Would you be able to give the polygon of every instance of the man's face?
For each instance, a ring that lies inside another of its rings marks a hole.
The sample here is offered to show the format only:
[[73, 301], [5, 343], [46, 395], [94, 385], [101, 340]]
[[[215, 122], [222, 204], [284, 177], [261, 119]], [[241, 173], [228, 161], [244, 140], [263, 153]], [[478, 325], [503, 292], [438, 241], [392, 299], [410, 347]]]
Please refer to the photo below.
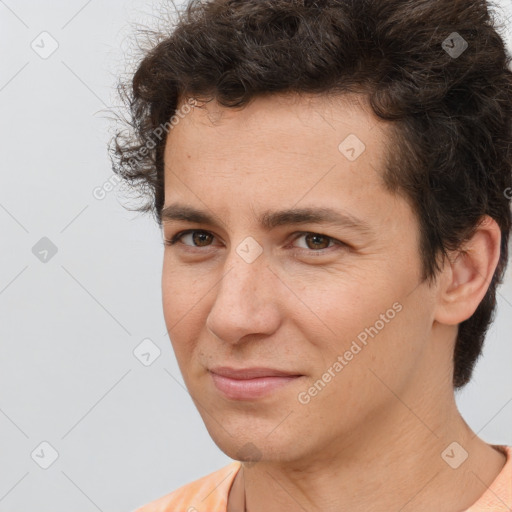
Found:
[[[276, 96], [258, 99], [242, 110], [224, 109], [214, 102], [188, 112], [169, 133], [165, 155], [165, 207], [177, 204], [199, 210], [214, 218], [215, 223], [164, 219], [163, 235], [168, 239], [185, 230], [195, 230], [165, 249], [162, 280], [163, 306], [167, 328], [185, 383], [214, 441], [229, 457], [241, 459], [245, 451], [267, 460], [292, 460], [341, 443], [352, 442], [402, 406], [396, 398], [409, 396], [411, 404], [419, 393], [418, 381], [437, 371], [427, 367], [426, 349], [433, 321], [435, 291], [420, 283], [419, 236], [417, 222], [407, 202], [385, 190], [380, 175], [388, 139], [387, 126], [359, 105], [341, 97], [335, 100]], [[278, 223], [270, 229], [257, 221], [265, 212], [322, 208], [357, 218], [366, 224], [366, 229], [338, 221]], [[273, 369], [299, 376], [287, 379], [276, 377], [241, 384], [211, 374], [216, 367]]]

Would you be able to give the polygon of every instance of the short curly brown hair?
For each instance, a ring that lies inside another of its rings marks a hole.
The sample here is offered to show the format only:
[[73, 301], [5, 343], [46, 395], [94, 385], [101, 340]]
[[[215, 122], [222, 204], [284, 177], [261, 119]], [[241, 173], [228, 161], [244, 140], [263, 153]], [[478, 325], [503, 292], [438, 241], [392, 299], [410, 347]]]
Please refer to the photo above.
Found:
[[508, 242], [511, 225], [510, 203], [512, 151], [512, 81], [511, 58], [500, 33], [499, 7], [482, 0], [273, 0], [191, 0], [179, 14], [177, 24], [168, 34], [159, 33], [128, 82], [119, 81], [119, 90], [131, 116], [125, 127], [112, 138], [110, 150], [114, 172], [149, 201], [136, 210], [153, 214], [160, 227], [164, 195], [164, 149], [168, 130], [172, 128], [178, 106], [184, 98], [216, 99], [223, 107], [242, 107], [257, 96], [290, 92], [315, 94], [348, 93], [365, 94], [375, 114], [389, 123], [396, 151], [385, 155], [384, 181], [389, 190], [399, 193], [409, 202], [419, 222], [423, 280], [434, 281], [440, 268], [438, 258], [460, 248], [472, 235], [485, 214], [494, 218], [501, 230], [501, 255], [486, 295], [470, 318], [460, 323], [454, 353], [453, 388], [459, 388], [468, 383], [483, 346], [485, 335], [496, 311], [496, 288], [502, 281], [508, 259]]

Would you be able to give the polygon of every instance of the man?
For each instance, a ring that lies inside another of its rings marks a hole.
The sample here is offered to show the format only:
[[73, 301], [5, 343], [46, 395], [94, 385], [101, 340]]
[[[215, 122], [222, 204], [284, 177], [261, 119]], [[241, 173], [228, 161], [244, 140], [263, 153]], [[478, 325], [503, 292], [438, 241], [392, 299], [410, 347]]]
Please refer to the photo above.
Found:
[[191, 3], [172, 34], [150, 50], [135, 74], [130, 98], [135, 130], [131, 139], [116, 140], [117, 173], [151, 191], [149, 207], [156, 216], [165, 237], [162, 288], [165, 321], [183, 378], [213, 440], [235, 462], [142, 507], [139, 511], [329, 511], [474, 512], [511, 510], [512, 504], [512, 447], [487, 444], [470, 429], [457, 409], [453, 392], [469, 382], [495, 307], [495, 294], [507, 264], [510, 215], [512, 124], [512, 76], [510, 58], [492, 24], [486, 1], [428, 0], [215, 0]]

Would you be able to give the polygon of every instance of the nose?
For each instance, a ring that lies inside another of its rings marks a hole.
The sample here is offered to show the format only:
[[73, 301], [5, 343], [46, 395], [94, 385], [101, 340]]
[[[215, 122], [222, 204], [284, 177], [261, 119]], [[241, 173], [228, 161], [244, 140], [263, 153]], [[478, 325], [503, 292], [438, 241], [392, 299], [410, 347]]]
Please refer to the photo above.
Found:
[[246, 335], [270, 335], [278, 329], [281, 321], [278, 300], [279, 279], [275, 270], [268, 268], [268, 263], [263, 252], [255, 261], [249, 262], [245, 261], [234, 249], [226, 261], [226, 270], [217, 286], [217, 295], [206, 321], [206, 326], [216, 337], [225, 342], [233, 344], [239, 343]]

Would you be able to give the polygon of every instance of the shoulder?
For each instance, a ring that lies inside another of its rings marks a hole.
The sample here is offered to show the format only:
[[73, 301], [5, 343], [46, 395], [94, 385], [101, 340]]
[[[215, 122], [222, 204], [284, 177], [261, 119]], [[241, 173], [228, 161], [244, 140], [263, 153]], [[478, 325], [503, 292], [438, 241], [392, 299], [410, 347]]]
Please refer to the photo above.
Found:
[[133, 511], [134, 512], [226, 512], [228, 494], [235, 477], [241, 466], [241, 462], [237, 461], [233, 462], [222, 468], [198, 479], [182, 486], [172, 492], [161, 497]]
[[506, 456], [506, 462], [500, 473], [495, 479], [485, 490], [484, 494], [469, 508], [463, 512], [507, 512], [512, 510], [512, 446], [504, 445], [491, 445]]

